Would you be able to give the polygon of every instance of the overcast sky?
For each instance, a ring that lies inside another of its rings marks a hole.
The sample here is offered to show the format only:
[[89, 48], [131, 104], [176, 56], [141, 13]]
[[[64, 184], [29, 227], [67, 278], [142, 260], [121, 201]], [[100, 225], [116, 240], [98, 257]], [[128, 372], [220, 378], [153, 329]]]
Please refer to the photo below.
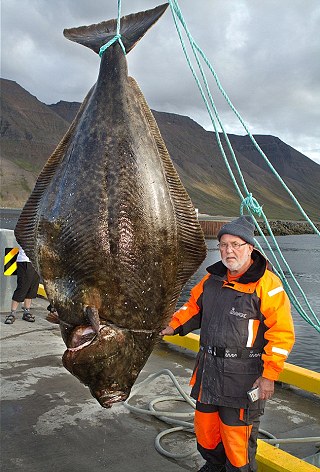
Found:
[[[320, 0], [178, 0], [181, 10], [190, 32], [208, 58], [219, 77], [221, 84], [253, 134], [273, 134], [320, 164]], [[100, 57], [89, 49], [65, 39], [62, 32], [66, 28], [97, 23], [117, 16], [118, 0], [1, 0], [1, 77], [13, 80], [48, 105], [62, 100], [81, 102], [97, 78]], [[207, 129], [212, 129], [210, 119], [195, 82], [187, 65], [176, 30], [170, 9], [165, 14], [128, 55], [129, 73], [138, 81], [151, 109], [189, 116]], [[237, 119], [221, 97], [212, 79], [210, 83], [213, 96], [226, 131], [237, 134], [246, 134]], [[155, 0], [122, 0], [122, 15], [151, 8], [163, 2]]]

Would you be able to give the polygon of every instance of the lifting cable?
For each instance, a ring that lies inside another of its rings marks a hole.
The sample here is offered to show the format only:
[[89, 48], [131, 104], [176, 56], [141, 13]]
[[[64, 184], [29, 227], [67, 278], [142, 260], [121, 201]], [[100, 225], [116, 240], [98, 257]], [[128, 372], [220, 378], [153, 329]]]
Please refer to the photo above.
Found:
[[[211, 93], [205, 72], [200, 61], [200, 56], [208, 67], [215, 80], [218, 88], [230, 107], [237, 117], [257, 150], [267, 164], [272, 172], [290, 196], [304, 217], [318, 236], [320, 236], [320, 232], [303, 209], [294, 195], [274, 168], [256, 141], [239, 113], [233, 105], [227, 94], [223, 88], [217, 75], [205, 54], [197, 44], [191, 35], [184, 20], [181, 10], [178, 4], [177, 0], [169, 0], [169, 3], [182, 48], [188, 64], [203, 99], [213, 125], [217, 142], [224, 161], [241, 201], [240, 213], [243, 214], [244, 206], [253, 218], [256, 228], [266, 244], [272, 257], [275, 272], [279, 276], [290, 299], [300, 316], [320, 333], [320, 321], [310, 305], [304, 292], [283, 255], [279, 246], [275, 238], [262, 207], [252, 195], [248, 189], [233, 149], [218, 112]], [[231, 168], [220, 138], [218, 130], [217, 123], [218, 123], [225, 139], [229, 150], [238, 173], [239, 178], [246, 196], [244, 196]], [[294, 284], [300, 293], [311, 315], [311, 317], [302, 306], [288, 282], [280, 262], [281, 259]], [[201, 75], [202, 83], [192, 64], [184, 42], [181, 29], [179, 23], [181, 23], [191, 48]], [[266, 227], [280, 259], [279, 259], [261, 229], [253, 213], [255, 213], [264, 220]], [[265, 257], [267, 257], [258, 241], [256, 244]]]
[[[302, 318], [320, 333], [320, 322], [310, 304], [302, 288], [293, 273], [289, 265], [284, 257], [272, 231], [262, 207], [249, 191], [246, 184], [234, 151], [224, 127], [213, 99], [205, 72], [201, 64], [199, 55], [201, 56], [214, 78], [219, 90], [238, 119], [257, 150], [273, 173], [295, 203], [297, 207], [317, 235], [320, 236], [320, 232], [306, 213], [294, 195], [269, 161], [267, 157], [254, 138], [240, 114], [236, 109], [222, 86], [216, 73], [205, 54], [192, 37], [188, 29], [179, 6], [177, 0], [169, 0], [169, 4], [184, 54], [190, 69], [203, 99], [212, 123], [218, 145], [228, 171], [241, 201], [240, 214], [243, 214], [244, 206], [251, 215], [258, 231], [269, 249], [272, 258], [275, 271], [282, 281], [290, 300]], [[246, 196], [244, 196], [231, 168], [220, 138], [217, 126], [218, 123], [225, 139], [232, 158], [237, 170], [239, 178]], [[105, 45], [100, 50], [99, 55], [102, 56], [103, 52], [116, 41], [118, 41], [125, 55], [125, 49], [122, 43], [120, 29], [121, 7], [121, 0], [118, 0], [117, 31], [115, 36]], [[184, 42], [179, 22], [180, 22], [185, 32], [200, 72], [203, 83], [203, 86], [192, 64]], [[281, 265], [280, 260], [281, 260], [288, 272], [294, 284], [300, 293], [311, 315], [311, 318], [303, 307], [289, 284]], [[276, 254], [260, 227], [253, 213], [255, 213], [264, 220], [265, 224], [280, 259], [278, 259]], [[267, 257], [260, 244], [256, 241], [258, 249]]]
[[[236, 109], [222, 86], [216, 73], [205, 54], [192, 37], [188, 29], [177, 0], [168, 0], [181, 45], [189, 67], [195, 80], [213, 125], [216, 139], [223, 159], [233, 183], [241, 201], [240, 212], [242, 216], [244, 208], [251, 214], [258, 232], [264, 241], [269, 251], [274, 270], [281, 280], [292, 304], [300, 316], [320, 333], [320, 321], [311, 306], [304, 292], [283, 255], [264, 212], [262, 207], [249, 191], [230, 141], [224, 127], [212, 96], [205, 72], [200, 61], [200, 56], [213, 76], [220, 92], [242, 125], [253, 144], [268, 166], [271, 171], [282, 185], [306, 220], [319, 237], [320, 232], [306, 213], [294, 195], [270, 162], [254, 138], [240, 114]], [[99, 50], [102, 57], [103, 52], [117, 40], [125, 53], [125, 51], [121, 38], [120, 28], [121, 8], [121, 0], [118, 1], [117, 31], [115, 36]], [[219, 125], [228, 147], [242, 186], [242, 191], [232, 170], [220, 138], [217, 125]], [[202, 83], [195, 69], [192, 64], [184, 41], [180, 24], [181, 24], [189, 43], [200, 72]], [[261, 229], [253, 213], [262, 218], [273, 243], [275, 251], [271, 246], [267, 238]], [[292, 280], [294, 285], [305, 303], [307, 310], [301, 304], [290, 285], [282, 267], [281, 262]], [[261, 253], [268, 259], [259, 242], [255, 242]]]

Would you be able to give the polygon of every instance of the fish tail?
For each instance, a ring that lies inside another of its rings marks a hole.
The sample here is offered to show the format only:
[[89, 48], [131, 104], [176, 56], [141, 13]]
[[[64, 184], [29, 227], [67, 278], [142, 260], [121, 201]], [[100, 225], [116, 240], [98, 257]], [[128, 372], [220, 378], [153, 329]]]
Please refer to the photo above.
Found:
[[[148, 30], [162, 15], [168, 6], [168, 2], [149, 10], [121, 17], [120, 24], [120, 33], [122, 42], [125, 48], [127, 54], [143, 36]], [[99, 54], [100, 48], [111, 40], [117, 33], [117, 19], [110, 20], [88, 26], [83, 26], [75, 28], [66, 29], [62, 32], [66, 38], [70, 40], [81, 44], [91, 49]]]

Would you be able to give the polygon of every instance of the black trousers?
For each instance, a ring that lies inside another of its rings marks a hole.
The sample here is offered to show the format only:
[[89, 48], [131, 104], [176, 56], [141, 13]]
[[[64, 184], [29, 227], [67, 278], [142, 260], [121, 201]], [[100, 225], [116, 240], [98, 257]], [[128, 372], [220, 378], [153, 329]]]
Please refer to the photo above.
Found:
[[30, 262], [17, 262], [17, 287], [13, 294], [12, 299], [17, 302], [22, 302], [26, 299], [32, 299], [36, 298], [39, 284], [40, 278], [38, 274], [35, 270]]

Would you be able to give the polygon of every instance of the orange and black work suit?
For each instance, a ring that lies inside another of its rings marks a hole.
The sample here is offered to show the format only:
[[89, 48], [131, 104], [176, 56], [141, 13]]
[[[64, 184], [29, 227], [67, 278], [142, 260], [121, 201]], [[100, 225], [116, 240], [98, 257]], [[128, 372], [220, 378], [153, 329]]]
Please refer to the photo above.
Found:
[[254, 249], [251, 255], [253, 262], [247, 271], [236, 281], [228, 281], [228, 271], [221, 261], [207, 268], [208, 273], [191, 291], [190, 299], [173, 315], [170, 324], [176, 334], [184, 335], [193, 330], [201, 328], [200, 341], [200, 348], [191, 382], [192, 388], [191, 395], [197, 402], [195, 417], [195, 427], [198, 449], [204, 458], [220, 470], [220, 466], [225, 466], [227, 471], [251, 472], [256, 470], [255, 459], [259, 421], [265, 402], [260, 400], [250, 404], [246, 393], [261, 375], [271, 380], [277, 380], [294, 342], [294, 333], [289, 301], [280, 280], [268, 267], [267, 262], [260, 252]]

